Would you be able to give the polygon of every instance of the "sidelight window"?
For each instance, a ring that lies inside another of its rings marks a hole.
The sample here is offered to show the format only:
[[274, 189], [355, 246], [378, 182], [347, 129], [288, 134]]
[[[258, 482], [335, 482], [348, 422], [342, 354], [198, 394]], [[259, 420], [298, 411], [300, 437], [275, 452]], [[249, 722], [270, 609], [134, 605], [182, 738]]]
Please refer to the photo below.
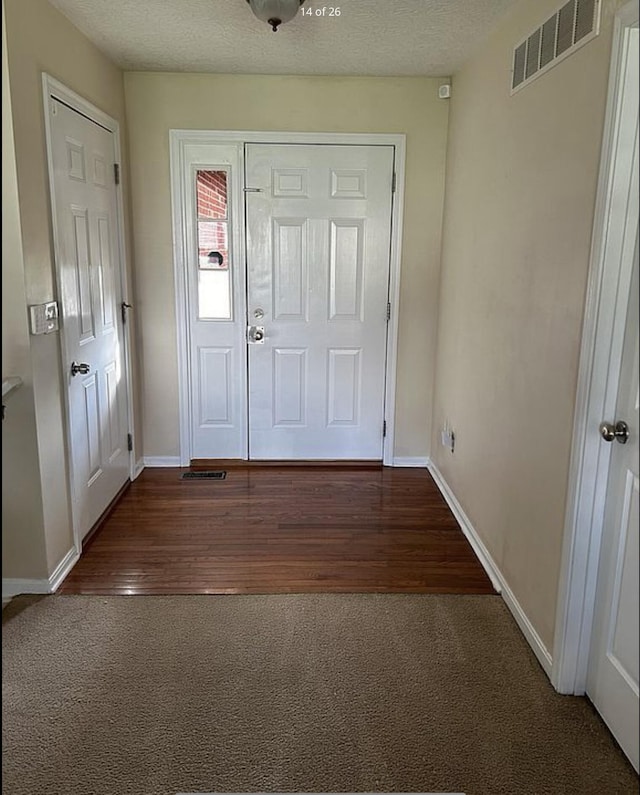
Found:
[[202, 320], [230, 320], [232, 316], [231, 291], [228, 198], [228, 172], [224, 170], [197, 170], [196, 175], [197, 242], [198, 284], [198, 318]]

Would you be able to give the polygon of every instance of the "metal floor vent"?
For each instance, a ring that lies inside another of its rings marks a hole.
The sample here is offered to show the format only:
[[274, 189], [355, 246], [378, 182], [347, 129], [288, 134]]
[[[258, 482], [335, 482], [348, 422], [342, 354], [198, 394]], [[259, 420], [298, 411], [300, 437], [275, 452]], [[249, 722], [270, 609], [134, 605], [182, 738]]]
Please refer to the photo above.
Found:
[[196, 479], [205, 479], [224, 480], [226, 477], [226, 471], [192, 471], [181, 474], [181, 479], [189, 480]]

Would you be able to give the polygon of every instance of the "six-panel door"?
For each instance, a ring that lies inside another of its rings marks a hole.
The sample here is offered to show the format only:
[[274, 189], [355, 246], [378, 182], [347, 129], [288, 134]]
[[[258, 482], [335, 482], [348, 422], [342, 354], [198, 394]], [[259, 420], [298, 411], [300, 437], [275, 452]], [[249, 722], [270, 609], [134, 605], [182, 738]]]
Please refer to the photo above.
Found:
[[248, 366], [249, 380], [249, 455], [251, 459], [343, 459], [376, 460], [382, 459], [393, 161], [392, 146], [363, 146], [257, 145], [246, 145], [248, 325], [258, 332], [249, 334]]
[[[50, 104], [54, 185], [53, 222], [56, 228], [57, 251], [65, 353], [64, 376], [68, 396], [74, 507], [76, 520], [82, 537], [92, 528], [129, 476], [129, 455], [127, 447], [127, 398], [121, 339], [119, 255], [117, 233], [117, 210], [113, 165], [115, 161], [113, 134], [52, 98]], [[76, 374], [71, 373], [75, 362]]]
[[587, 690], [589, 696], [634, 766], [638, 770], [640, 745], [639, 700], [640, 673], [639, 634], [640, 489], [639, 454], [640, 405], [639, 388], [638, 230], [636, 221], [633, 274], [628, 303], [616, 413], [611, 419], [612, 426], [621, 421], [628, 427], [628, 438], [621, 434], [611, 441], [611, 460], [607, 492]]

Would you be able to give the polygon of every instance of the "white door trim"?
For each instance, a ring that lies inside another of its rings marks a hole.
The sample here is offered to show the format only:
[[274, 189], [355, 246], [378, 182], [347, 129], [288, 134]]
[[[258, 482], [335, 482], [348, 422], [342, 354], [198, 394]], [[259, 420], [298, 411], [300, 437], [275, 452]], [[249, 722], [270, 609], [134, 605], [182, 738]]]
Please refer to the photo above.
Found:
[[[42, 79], [46, 146], [52, 218], [56, 218], [52, 137], [49, 109], [49, 98], [54, 98], [113, 133], [116, 163], [122, 164], [119, 122], [47, 73], [42, 73]], [[123, 191], [123, 170], [121, 166], [120, 171], [120, 181], [116, 188], [117, 210], [117, 235], [122, 301], [132, 303], [128, 288], [128, 263], [126, 255]], [[71, 494], [71, 510], [75, 551], [80, 555], [82, 548], [82, 537], [77, 514], [76, 499], [73, 493], [73, 464], [70, 454], [72, 441], [70, 437], [70, 410], [68, 389], [64, 389], [64, 402], [67, 442], [66, 461]], [[132, 322], [127, 322], [124, 326], [122, 335], [127, 399], [127, 419], [129, 432], [133, 433], [133, 398], [131, 352], [133, 343]], [[54, 248], [56, 289], [58, 295], [62, 295], [59, 267], [60, 247], [56, 225], [52, 222], [52, 231]], [[65, 368], [69, 360], [64, 325], [61, 323], [60, 336], [61, 368]], [[136, 467], [136, 440], [134, 436], [133, 451], [129, 451], [129, 477], [133, 481], [140, 471]]]
[[[238, 131], [201, 131], [170, 129], [170, 154], [172, 213], [178, 359], [179, 395], [180, 466], [188, 466], [191, 460], [190, 387], [188, 313], [188, 295], [185, 276], [186, 258], [183, 246], [188, 224], [192, 223], [185, 210], [184, 183], [186, 163], [185, 150], [190, 145], [242, 145], [246, 143], [281, 144], [389, 145], [395, 147], [395, 166], [396, 182], [392, 208], [389, 299], [391, 306], [391, 317], [387, 325], [387, 354], [385, 400], [386, 433], [383, 449], [383, 465], [394, 466], [393, 456], [395, 427], [396, 380], [402, 238], [404, 203], [406, 136], [402, 134], [314, 133]], [[237, 309], [246, 317], [246, 304]], [[244, 205], [241, 218], [244, 229]], [[243, 250], [242, 262], [246, 261]]]
[[615, 318], [619, 294], [628, 293], [632, 257], [623, 257], [629, 222], [638, 217], [637, 149], [637, 125], [634, 144], [629, 130], [633, 123], [629, 101], [623, 102], [625, 95], [635, 95], [635, 115], [637, 124], [637, 87], [624, 87], [631, 29], [639, 27], [637, 2], [630, 2], [618, 11], [615, 19], [608, 96], [596, 204], [579, 370], [570, 471], [553, 654], [552, 683], [559, 692], [580, 695], [585, 693], [595, 601], [597, 577], [611, 446], [602, 443], [598, 430], [600, 422], [614, 415], [622, 351], [619, 326], [625, 319]]

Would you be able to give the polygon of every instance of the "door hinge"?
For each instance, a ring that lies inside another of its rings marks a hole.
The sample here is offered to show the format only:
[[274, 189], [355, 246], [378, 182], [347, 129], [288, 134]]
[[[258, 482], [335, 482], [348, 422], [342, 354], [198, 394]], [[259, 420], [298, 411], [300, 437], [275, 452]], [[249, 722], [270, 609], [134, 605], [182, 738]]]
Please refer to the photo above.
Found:
[[395, 193], [396, 191], [396, 173], [394, 172], [392, 176], [392, 193]]
[[127, 318], [127, 309], [133, 308], [132, 307], [132, 305], [122, 300], [121, 305], [121, 313], [122, 321], [123, 325], [126, 324]]
[[133, 437], [131, 433], [127, 433], [127, 449], [129, 452], [133, 451]]
[[386, 437], [387, 427], [387, 423], [385, 419], [383, 422], [383, 438]]
[[386, 318], [387, 322], [391, 319], [391, 305], [389, 301], [387, 304], [386, 314]]
[[120, 184], [120, 166], [118, 163], [114, 163], [114, 176], [115, 184], [118, 185]]

